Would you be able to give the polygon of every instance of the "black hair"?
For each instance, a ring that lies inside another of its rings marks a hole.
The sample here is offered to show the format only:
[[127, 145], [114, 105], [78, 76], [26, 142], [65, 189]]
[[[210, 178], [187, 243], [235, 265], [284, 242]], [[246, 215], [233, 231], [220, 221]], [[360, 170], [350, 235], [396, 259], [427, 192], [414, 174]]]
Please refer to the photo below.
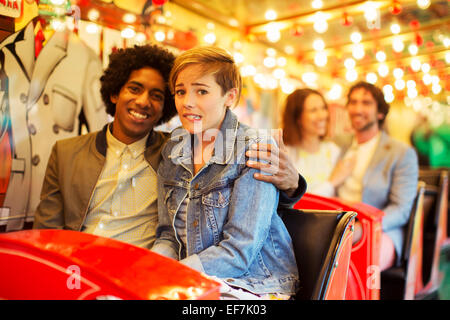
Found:
[[378, 120], [379, 127], [381, 128], [389, 111], [390, 106], [385, 100], [384, 95], [381, 89], [370, 83], [361, 81], [352, 86], [349, 90], [347, 97], [347, 104], [350, 99], [351, 94], [354, 90], [362, 88], [371, 93], [372, 96], [375, 100], [377, 104], [377, 112], [382, 114], [384, 117]]
[[101, 87], [100, 92], [108, 114], [115, 116], [116, 106], [111, 100], [111, 96], [118, 95], [122, 87], [125, 85], [133, 71], [148, 67], [157, 70], [161, 75], [165, 82], [165, 96], [163, 114], [157, 125], [169, 121], [176, 113], [175, 103], [168, 86], [169, 75], [174, 63], [175, 56], [165, 48], [157, 45], [148, 45], [138, 46], [136, 45], [131, 48], [120, 49], [110, 55], [109, 60], [109, 64], [100, 79], [101, 83]]

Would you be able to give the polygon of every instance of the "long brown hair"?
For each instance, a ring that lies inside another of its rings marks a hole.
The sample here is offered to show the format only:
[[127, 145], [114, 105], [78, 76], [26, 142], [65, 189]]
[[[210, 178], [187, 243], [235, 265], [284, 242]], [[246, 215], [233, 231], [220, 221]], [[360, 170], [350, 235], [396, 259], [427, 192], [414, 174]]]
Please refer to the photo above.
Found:
[[318, 95], [322, 98], [325, 105], [328, 110], [328, 106], [322, 94], [317, 91], [313, 89], [307, 88], [297, 89], [287, 97], [284, 111], [283, 116], [283, 121], [282, 125], [283, 129], [283, 140], [286, 145], [296, 145], [300, 142], [302, 138], [301, 133], [301, 129], [298, 123], [298, 119], [300, 119], [304, 109], [304, 104], [308, 96], [314, 94]]

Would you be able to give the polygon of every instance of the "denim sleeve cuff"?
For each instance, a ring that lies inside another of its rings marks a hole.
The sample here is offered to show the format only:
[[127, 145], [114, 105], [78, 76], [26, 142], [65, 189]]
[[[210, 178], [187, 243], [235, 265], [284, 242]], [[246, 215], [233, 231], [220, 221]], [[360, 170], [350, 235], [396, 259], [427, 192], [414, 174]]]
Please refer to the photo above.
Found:
[[182, 260], [180, 260], [180, 262], [200, 272], [205, 273], [203, 266], [199, 257], [197, 254], [194, 254]]
[[280, 196], [279, 203], [278, 207], [292, 207], [299, 201], [306, 191], [307, 185], [306, 181], [301, 174], [299, 174], [298, 187], [295, 191], [293, 195], [294, 196], [289, 197], [285, 192], [280, 190]]
[[158, 243], [156, 243], [151, 249], [151, 251], [155, 252], [164, 256], [172, 258], [178, 260], [178, 255], [176, 251], [169, 245], [162, 242]]

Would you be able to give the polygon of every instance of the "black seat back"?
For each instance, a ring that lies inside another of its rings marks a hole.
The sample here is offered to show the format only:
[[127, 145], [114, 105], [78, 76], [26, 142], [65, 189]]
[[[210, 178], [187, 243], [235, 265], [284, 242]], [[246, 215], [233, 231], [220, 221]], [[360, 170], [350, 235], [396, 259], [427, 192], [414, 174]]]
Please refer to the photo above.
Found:
[[282, 209], [280, 214], [292, 238], [297, 265], [299, 270], [300, 284], [300, 289], [297, 294], [296, 298], [305, 300], [323, 300], [327, 291], [332, 271], [347, 227], [356, 218], [356, 213], [352, 212], [321, 210], [308, 210]]

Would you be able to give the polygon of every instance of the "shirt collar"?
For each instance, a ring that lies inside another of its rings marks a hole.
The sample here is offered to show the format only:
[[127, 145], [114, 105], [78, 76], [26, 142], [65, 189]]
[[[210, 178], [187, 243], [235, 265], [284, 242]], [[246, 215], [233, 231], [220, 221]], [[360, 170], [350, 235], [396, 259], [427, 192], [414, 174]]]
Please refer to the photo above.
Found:
[[375, 144], [379, 141], [381, 134], [381, 132], [378, 132], [377, 134], [367, 141], [366, 141], [363, 143], [358, 143], [356, 137], [353, 137], [353, 140], [351, 145], [351, 149], [355, 149], [368, 147]]
[[144, 153], [146, 146], [146, 142], [148, 138], [149, 133], [144, 137], [137, 141], [133, 143], [128, 145], [118, 140], [111, 132], [112, 127], [110, 124], [106, 133], [106, 139], [109, 151], [110, 150], [118, 157], [122, 156], [123, 152], [128, 148], [134, 159], [135, 159], [143, 153]]

